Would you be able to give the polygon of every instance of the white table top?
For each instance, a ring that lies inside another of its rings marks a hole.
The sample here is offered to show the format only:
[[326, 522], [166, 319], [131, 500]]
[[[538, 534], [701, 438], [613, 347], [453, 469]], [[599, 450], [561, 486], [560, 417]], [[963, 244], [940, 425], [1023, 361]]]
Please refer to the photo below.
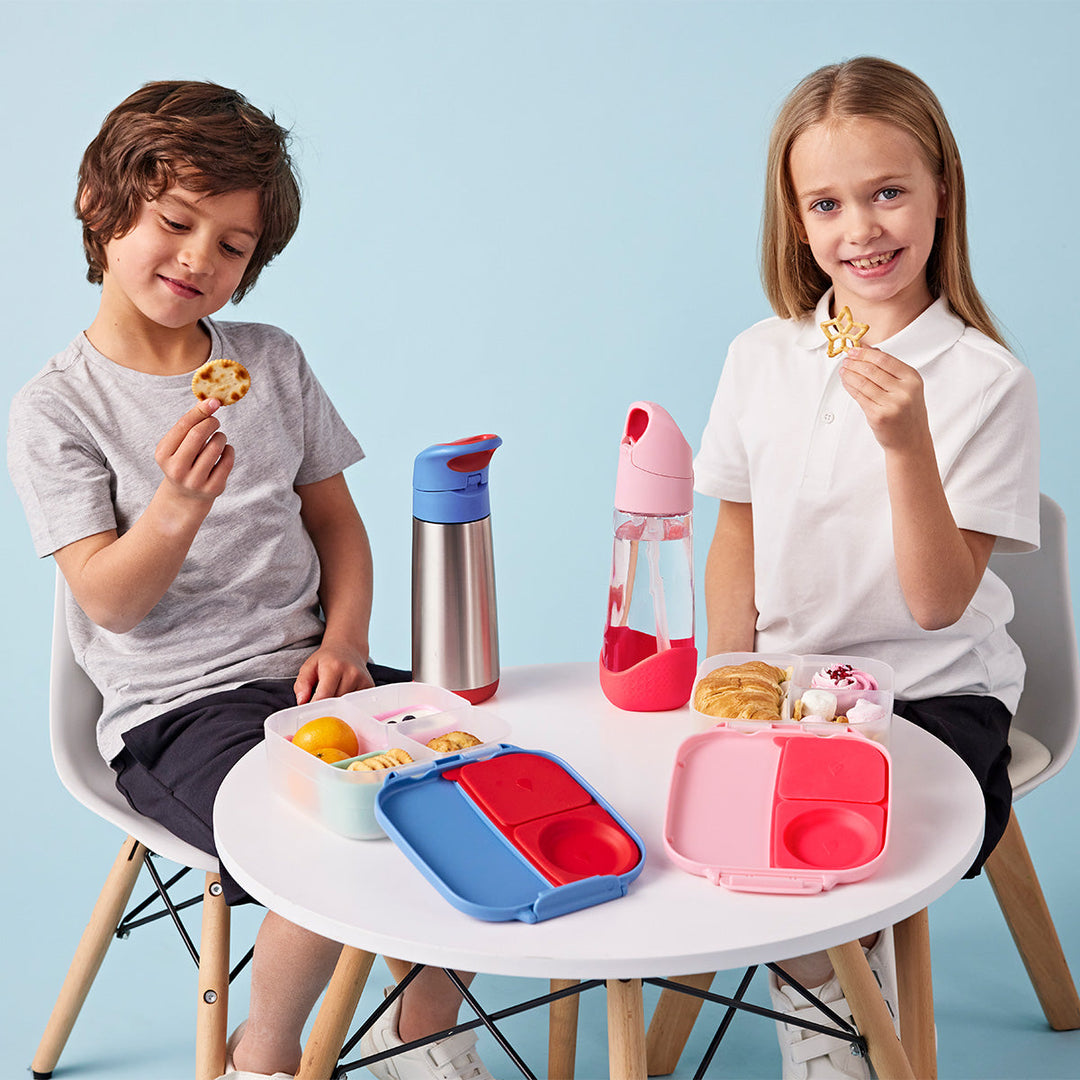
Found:
[[702, 728], [688, 708], [672, 712], [628, 713], [611, 706], [601, 692], [595, 663], [577, 663], [504, 669], [497, 696], [476, 708], [494, 711], [511, 725], [510, 743], [557, 754], [575, 768], [617, 809], [645, 841], [647, 856], [643, 870], [623, 898], [534, 924], [480, 921], [454, 909], [389, 840], [342, 839], [306, 817], [268, 786], [263, 746], [252, 749], [226, 777], [215, 806], [215, 830], [220, 857], [240, 884], [269, 909], [320, 934], [371, 952], [426, 964], [504, 975], [569, 978], [633, 978], [727, 969], [783, 959], [851, 941], [916, 913], [950, 888], [965, 873], [981, 843], [984, 813], [981, 793], [971, 773], [947, 747], [917, 727], [896, 718], [889, 748], [893, 759], [892, 826], [886, 858], [871, 878], [806, 897], [732, 892], [675, 867], [663, 849], [662, 828], [672, 764], [680, 741]]

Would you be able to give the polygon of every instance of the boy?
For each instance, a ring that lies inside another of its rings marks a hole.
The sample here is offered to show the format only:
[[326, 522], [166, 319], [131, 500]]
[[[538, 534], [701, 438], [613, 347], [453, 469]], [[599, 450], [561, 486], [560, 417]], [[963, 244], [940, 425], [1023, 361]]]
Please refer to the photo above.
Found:
[[[148, 83], [111, 112], [81, 161], [76, 202], [91, 282], [101, 284], [101, 303], [92, 324], [15, 396], [9, 426], [9, 466], [27, 514], [38, 556], [53, 555], [70, 588], [69, 631], [76, 655], [104, 696], [97, 743], [131, 806], [202, 849], [213, 853], [212, 808], [218, 786], [230, 767], [262, 737], [263, 719], [275, 710], [360, 689], [396, 675], [368, 664], [372, 565], [367, 535], [342, 473], [364, 455], [312, 373], [295, 341], [276, 327], [209, 320], [228, 300], [239, 301], [292, 236], [299, 220], [299, 191], [284, 130], [234, 91], [207, 82]], [[249, 1018], [230, 1038], [227, 1077], [288, 1076], [298, 1067], [302, 1026], [333, 970], [340, 947], [269, 912], [256, 939]], [[460, 999], [449, 980], [435, 970], [416, 979], [391, 1021], [410, 1039], [453, 1025]], [[192, 374], [210, 358], [238, 360], [251, 374], [250, 391], [221, 415], [218, 400], [192, 397]], [[383, 1076], [435, 1076], [416, 1050], [376, 1069]], [[223, 866], [221, 882], [230, 905], [248, 899]], [[477, 1077], [489, 1075], [465, 1046], [460, 1061]], [[384, 1042], [396, 1044], [398, 1031], [384, 1031]]]

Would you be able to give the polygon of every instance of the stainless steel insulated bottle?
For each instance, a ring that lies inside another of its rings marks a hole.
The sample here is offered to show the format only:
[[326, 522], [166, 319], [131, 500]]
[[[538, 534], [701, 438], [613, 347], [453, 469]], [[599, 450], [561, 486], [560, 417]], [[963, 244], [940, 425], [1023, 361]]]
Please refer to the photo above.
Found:
[[412, 668], [414, 681], [436, 685], [460, 694], [475, 704], [494, 695], [500, 677], [495, 581], [487, 471], [491, 456], [503, 441], [498, 436], [486, 434], [428, 447], [415, 457], [413, 479], [412, 615]]

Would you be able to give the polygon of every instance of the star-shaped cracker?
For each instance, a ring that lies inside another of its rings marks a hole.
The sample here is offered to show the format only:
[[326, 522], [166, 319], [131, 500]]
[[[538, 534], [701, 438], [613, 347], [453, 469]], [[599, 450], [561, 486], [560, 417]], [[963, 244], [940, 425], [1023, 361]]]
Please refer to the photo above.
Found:
[[854, 322], [849, 308], [845, 306], [840, 311], [836, 317], [827, 321], [820, 323], [820, 327], [825, 334], [828, 341], [827, 353], [828, 357], [833, 358], [845, 350], [858, 346], [862, 338], [870, 329], [868, 324]]

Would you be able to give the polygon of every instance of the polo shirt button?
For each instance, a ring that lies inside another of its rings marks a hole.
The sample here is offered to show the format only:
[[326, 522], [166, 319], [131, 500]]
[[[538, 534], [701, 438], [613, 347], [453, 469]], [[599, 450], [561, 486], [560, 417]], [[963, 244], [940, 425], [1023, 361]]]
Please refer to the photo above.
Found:
[[822, 414], [822, 421], [827, 424], [831, 424], [835, 420], [835, 415], [832, 411], [827, 411]]

